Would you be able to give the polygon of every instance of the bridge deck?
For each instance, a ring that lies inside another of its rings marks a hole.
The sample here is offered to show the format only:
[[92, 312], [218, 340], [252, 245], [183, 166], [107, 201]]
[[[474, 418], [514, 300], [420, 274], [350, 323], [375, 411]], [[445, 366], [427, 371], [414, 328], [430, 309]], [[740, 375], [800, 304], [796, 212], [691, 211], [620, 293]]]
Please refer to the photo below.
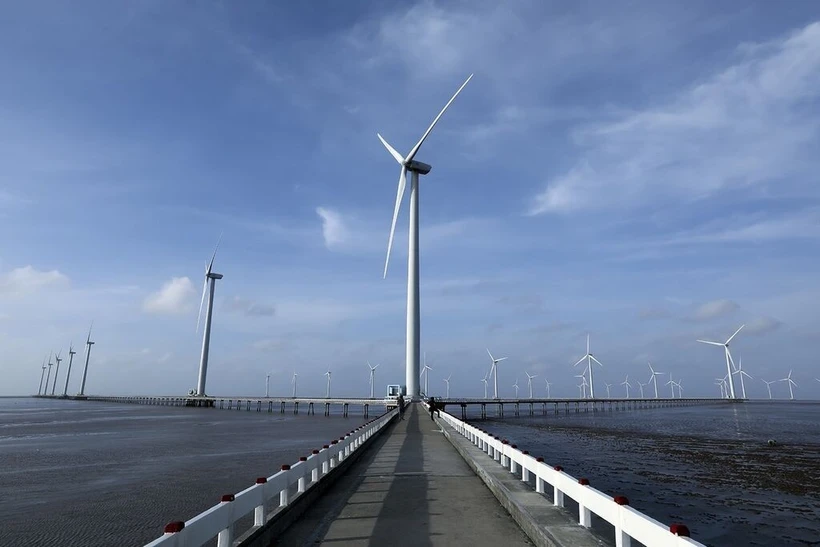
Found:
[[405, 418], [384, 434], [356, 465], [355, 470], [344, 477], [274, 543], [290, 546], [303, 545], [387, 545], [420, 547], [431, 546], [472, 545], [515, 546], [532, 544], [483, 483], [473, 472], [419, 405], [413, 404], [408, 406]]

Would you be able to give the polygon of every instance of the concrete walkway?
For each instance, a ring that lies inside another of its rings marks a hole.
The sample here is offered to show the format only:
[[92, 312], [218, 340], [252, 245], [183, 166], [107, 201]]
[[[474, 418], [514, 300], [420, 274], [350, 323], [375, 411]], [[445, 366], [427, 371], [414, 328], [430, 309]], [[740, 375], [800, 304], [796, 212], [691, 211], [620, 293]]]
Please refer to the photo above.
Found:
[[472, 471], [419, 404], [408, 406], [404, 421], [400, 421], [377, 439], [375, 443], [330, 490], [273, 544], [285, 546], [403, 546], [414, 547], [468, 545], [473, 546], [520, 546], [532, 544], [484, 484]]

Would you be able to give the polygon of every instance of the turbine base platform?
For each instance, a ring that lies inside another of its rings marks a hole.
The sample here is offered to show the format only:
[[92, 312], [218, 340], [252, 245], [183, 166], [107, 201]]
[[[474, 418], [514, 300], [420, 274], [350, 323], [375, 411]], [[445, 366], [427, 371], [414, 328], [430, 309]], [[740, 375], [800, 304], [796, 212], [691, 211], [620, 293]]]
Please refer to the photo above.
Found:
[[192, 398], [186, 398], [184, 402], [184, 406], [189, 407], [214, 407], [214, 400], [209, 398], [199, 397], [194, 397]]

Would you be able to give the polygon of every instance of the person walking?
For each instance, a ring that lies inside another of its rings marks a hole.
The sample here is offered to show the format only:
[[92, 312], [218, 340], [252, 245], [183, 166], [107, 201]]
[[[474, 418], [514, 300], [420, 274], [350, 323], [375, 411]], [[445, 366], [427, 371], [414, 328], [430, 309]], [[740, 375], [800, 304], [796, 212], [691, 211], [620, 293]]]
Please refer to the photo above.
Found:
[[403, 394], [399, 393], [397, 400], [397, 405], [399, 410], [400, 420], [404, 420], [404, 407], [405, 403], [404, 399]]
[[434, 415], [433, 417], [434, 412], [437, 412], [440, 417], [440, 411], [437, 407], [437, 404], [434, 397], [430, 397], [428, 401], [431, 419], [432, 420], [434, 421]]

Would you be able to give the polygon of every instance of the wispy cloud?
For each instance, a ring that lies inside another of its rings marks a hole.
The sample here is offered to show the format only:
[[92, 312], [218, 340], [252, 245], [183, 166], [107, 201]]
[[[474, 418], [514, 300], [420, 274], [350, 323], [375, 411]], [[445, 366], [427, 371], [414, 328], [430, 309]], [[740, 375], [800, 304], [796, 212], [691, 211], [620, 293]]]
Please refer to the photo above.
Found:
[[57, 270], [43, 271], [38, 270], [28, 264], [27, 266], [13, 269], [0, 277], [0, 295], [22, 296], [46, 288], [64, 288], [68, 287], [70, 283], [68, 277]]
[[769, 191], [776, 195], [817, 196], [816, 187], [801, 176], [809, 173], [815, 162], [820, 118], [804, 106], [820, 97], [820, 23], [812, 23], [794, 33], [773, 41], [742, 47], [736, 52], [739, 60], [664, 104], [615, 116], [614, 120], [584, 127], [576, 132], [576, 141], [583, 151], [580, 161], [567, 172], [548, 182], [546, 189], [533, 198], [531, 214], [644, 205], [654, 199], [701, 199], [730, 188], [752, 188]]
[[238, 296], [235, 296], [227, 300], [225, 308], [229, 311], [243, 314], [249, 317], [269, 317], [275, 315], [275, 306], [261, 303]]
[[693, 313], [693, 318], [697, 320], [709, 320], [728, 315], [737, 310], [739, 306], [736, 302], [726, 299], [717, 300], [706, 302], [698, 306]]
[[175, 315], [184, 314], [188, 312], [192, 309], [196, 291], [191, 281], [188, 277], [175, 277], [164, 284], [160, 290], [147, 296], [143, 304], [143, 310], [148, 313]]

